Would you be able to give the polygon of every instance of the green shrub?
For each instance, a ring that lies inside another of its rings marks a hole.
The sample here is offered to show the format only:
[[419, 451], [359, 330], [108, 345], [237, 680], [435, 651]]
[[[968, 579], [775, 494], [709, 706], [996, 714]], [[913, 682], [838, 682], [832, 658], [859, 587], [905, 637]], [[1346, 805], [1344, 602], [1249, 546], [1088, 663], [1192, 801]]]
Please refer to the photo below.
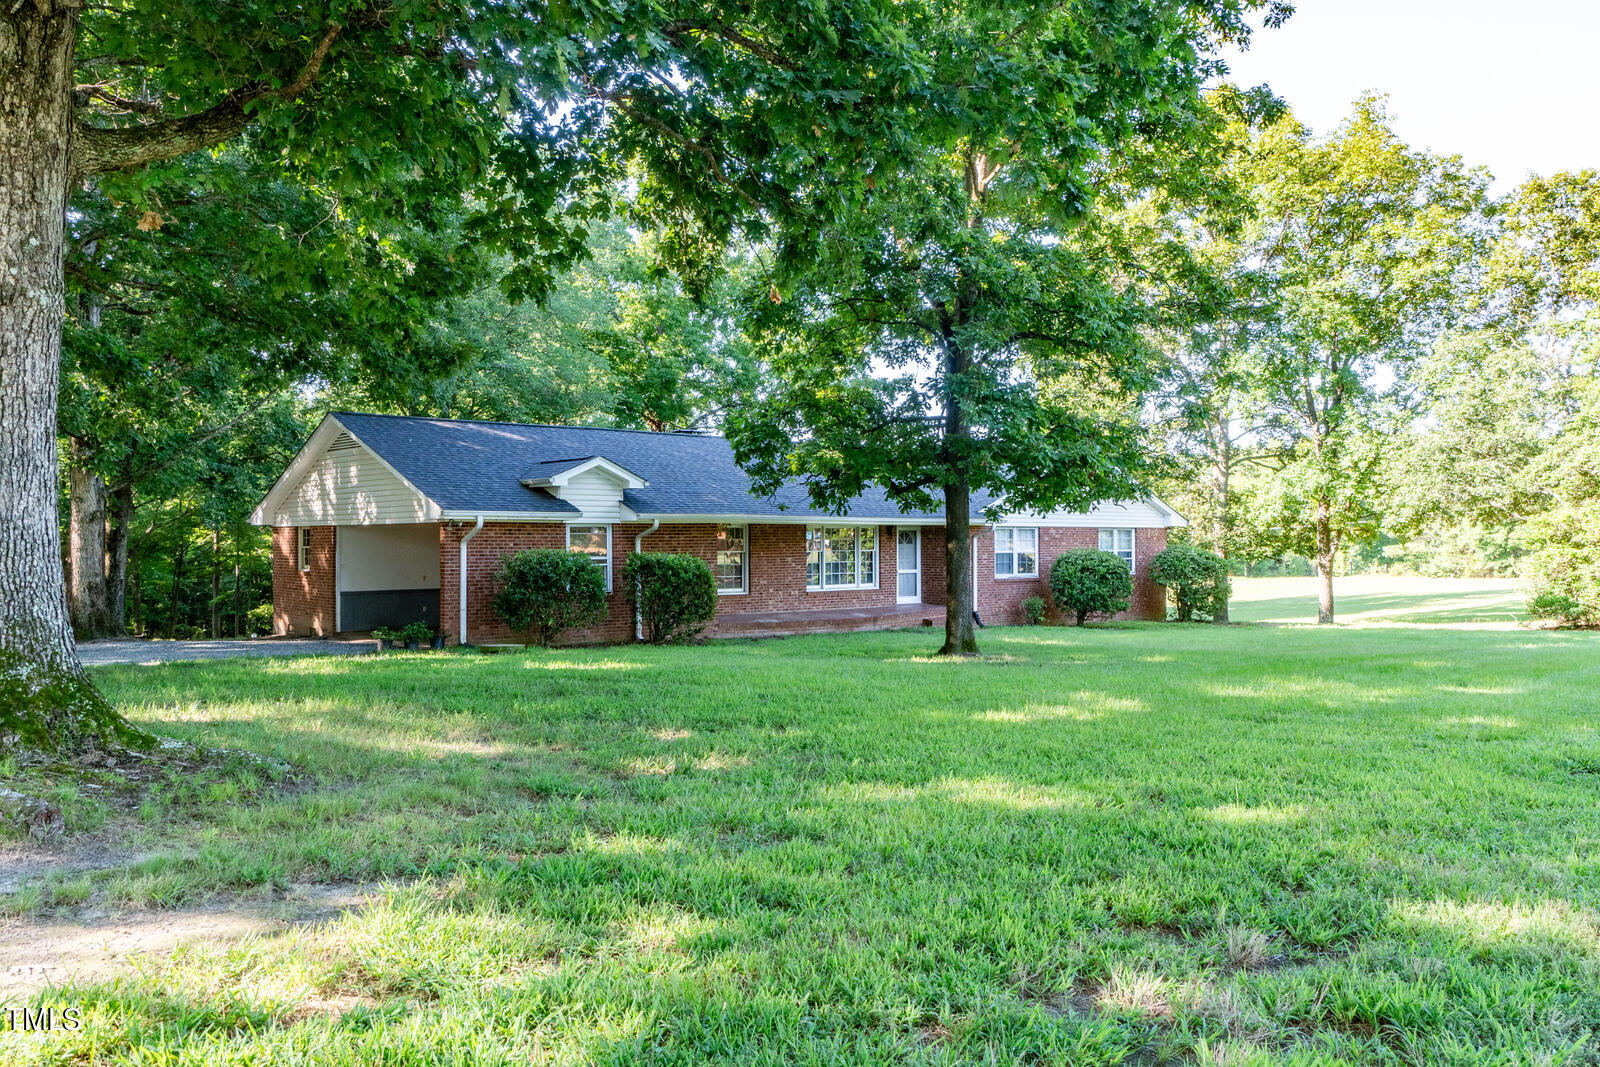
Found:
[[1132, 597], [1132, 579], [1127, 561], [1113, 553], [1094, 549], [1072, 549], [1057, 557], [1050, 570], [1050, 588], [1057, 605], [1063, 613], [1072, 614], [1080, 627], [1092, 615], [1113, 615], [1128, 608]]
[[424, 622], [417, 621], [407, 624], [401, 629], [398, 636], [400, 640], [408, 644], [412, 643], [423, 644], [431, 641], [433, 630]]
[[696, 556], [662, 553], [638, 553], [630, 556], [624, 569], [624, 580], [639, 616], [646, 640], [655, 644], [686, 641], [698, 635], [715, 615], [718, 596], [714, 576], [706, 561]]
[[1525, 564], [1529, 581], [1528, 611], [1533, 617], [1552, 620], [1564, 626], [1577, 627], [1600, 626], [1600, 501], [1585, 514], [1577, 509], [1566, 509], [1558, 515], [1545, 517], [1535, 524], [1530, 541], [1534, 551]]
[[549, 647], [565, 630], [592, 625], [603, 618], [606, 608], [605, 573], [583, 554], [555, 549], [523, 550], [502, 558], [494, 578], [499, 588], [493, 599], [493, 610], [516, 633], [526, 634], [533, 643]]
[[246, 614], [246, 632], [250, 634], [270, 634], [273, 629], [274, 621], [272, 604], [267, 603], [258, 605], [248, 610]]
[[1164, 549], [1153, 558], [1150, 565], [1150, 579], [1166, 587], [1173, 601], [1178, 621], [1189, 622], [1197, 619], [1210, 619], [1225, 610], [1231, 590], [1226, 563], [1221, 557], [1186, 544], [1176, 544]]
[[1027, 625], [1040, 625], [1043, 621], [1046, 604], [1042, 597], [1033, 596], [1023, 599], [1020, 606]]

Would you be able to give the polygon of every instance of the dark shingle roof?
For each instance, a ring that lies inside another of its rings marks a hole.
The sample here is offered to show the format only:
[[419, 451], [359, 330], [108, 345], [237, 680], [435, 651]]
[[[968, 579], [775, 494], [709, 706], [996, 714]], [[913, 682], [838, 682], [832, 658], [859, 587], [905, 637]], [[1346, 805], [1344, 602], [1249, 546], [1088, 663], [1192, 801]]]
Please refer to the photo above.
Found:
[[[519, 512], [575, 515], [578, 509], [546, 492], [521, 485], [523, 478], [548, 476], [594, 457], [603, 457], [648, 481], [646, 488], [625, 491], [622, 502], [641, 515], [722, 515], [818, 518], [829, 515], [811, 506], [802, 483], [786, 484], [773, 498], [752, 495], [749, 477], [735, 464], [730, 444], [720, 436], [452, 420], [338, 412], [333, 417], [445, 511]], [[847, 514], [864, 518], [893, 518], [902, 511], [880, 491], [874, 489], [853, 500]], [[974, 513], [990, 502], [987, 495], [973, 494]], [[937, 511], [914, 515], [938, 519]]]

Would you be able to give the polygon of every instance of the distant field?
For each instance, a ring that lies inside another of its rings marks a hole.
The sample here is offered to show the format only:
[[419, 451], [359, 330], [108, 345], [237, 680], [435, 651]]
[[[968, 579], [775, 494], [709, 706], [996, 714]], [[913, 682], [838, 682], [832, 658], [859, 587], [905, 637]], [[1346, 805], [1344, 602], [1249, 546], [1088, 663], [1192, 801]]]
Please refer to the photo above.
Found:
[[[1523, 594], [1514, 579], [1449, 579], [1366, 575], [1335, 579], [1335, 621], [1350, 623], [1510, 623], [1527, 619]], [[1319, 586], [1313, 577], [1236, 578], [1229, 616], [1236, 622], [1301, 623], [1316, 622]]]

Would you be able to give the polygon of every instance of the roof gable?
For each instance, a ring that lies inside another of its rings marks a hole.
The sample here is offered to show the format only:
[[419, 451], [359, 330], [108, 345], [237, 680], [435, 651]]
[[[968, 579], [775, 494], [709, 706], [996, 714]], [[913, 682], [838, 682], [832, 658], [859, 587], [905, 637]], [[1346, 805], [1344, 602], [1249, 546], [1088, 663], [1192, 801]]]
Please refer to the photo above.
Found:
[[637, 489], [646, 487], [649, 483], [638, 475], [602, 456], [587, 456], [566, 459], [544, 460], [535, 464], [532, 472], [522, 480], [522, 484], [531, 488], [553, 487], [559, 489], [567, 486], [580, 476], [592, 473], [611, 479], [624, 488]]

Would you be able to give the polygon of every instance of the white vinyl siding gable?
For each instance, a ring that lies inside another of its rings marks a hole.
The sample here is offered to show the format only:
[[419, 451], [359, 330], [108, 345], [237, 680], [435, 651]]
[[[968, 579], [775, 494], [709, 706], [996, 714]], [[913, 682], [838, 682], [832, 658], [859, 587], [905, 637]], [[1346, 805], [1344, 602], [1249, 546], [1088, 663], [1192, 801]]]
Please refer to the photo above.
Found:
[[424, 522], [437, 519], [437, 510], [430, 507], [429, 501], [390, 470], [377, 456], [347, 433], [341, 433], [283, 501], [271, 522], [277, 526], [353, 525]]
[[591, 470], [575, 476], [566, 484], [557, 489], [556, 493], [562, 500], [579, 508], [585, 521], [609, 524], [622, 522], [621, 505], [623, 488], [613, 476], [597, 470]]

